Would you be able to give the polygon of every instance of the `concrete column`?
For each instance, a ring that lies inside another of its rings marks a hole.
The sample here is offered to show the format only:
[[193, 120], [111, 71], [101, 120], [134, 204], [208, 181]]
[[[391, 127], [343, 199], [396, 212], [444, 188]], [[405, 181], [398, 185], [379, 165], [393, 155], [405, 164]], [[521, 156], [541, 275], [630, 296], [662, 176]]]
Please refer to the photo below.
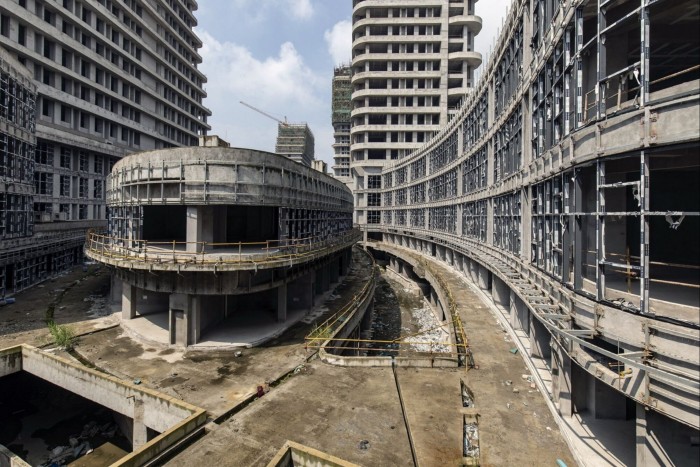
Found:
[[489, 290], [490, 284], [490, 273], [488, 269], [484, 266], [478, 265], [478, 285], [483, 291]]
[[559, 357], [558, 360], [558, 370], [559, 410], [560, 414], [564, 417], [570, 417], [573, 413], [572, 389], [571, 382], [571, 358], [560, 349], [557, 353]]
[[169, 324], [170, 344], [185, 346], [189, 345], [190, 333], [189, 326], [190, 316], [189, 295], [174, 293], [169, 295]]
[[341, 261], [337, 258], [331, 262], [330, 266], [330, 282], [334, 284], [338, 282], [340, 277], [339, 268], [340, 268], [339, 261]]
[[144, 405], [142, 400], [134, 398], [134, 405], [133, 427], [132, 444], [132, 451], [135, 451], [139, 449], [148, 442], [147, 428], [143, 421], [144, 415]]
[[209, 243], [213, 242], [214, 234], [214, 223], [213, 208], [209, 206], [187, 206], [186, 230], [187, 252], [200, 252], [202, 247], [201, 242], [205, 242]]
[[200, 341], [201, 333], [202, 309], [202, 297], [194, 295], [190, 295], [188, 300], [189, 308], [187, 315], [187, 324], [188, 340], [187, 345], [192, 345], [197, 343]]
[[287, 318], [287, 285], [288, 284], [284, 283], [277, 288], [277, 322], [285, 322]]
[[115, 304], [120, 303], [122, 299], [123, 283], [121, 279], [117, 275], [114, 271], [111, 276], [110, 285], [110, 301]]
[[121, 296], [122, 306], [122, 319], [130, 320], [136, 317], [136, 312], [137, 296], [138, 292], [136, 287], [129, 284], [123, 281], [122, 286], [122, 292]]
[[530, 320], [530, 341], [531, 347], [530, 352], [532, 357], [547, 359], [551, 358], [551, 348], [550, 343], [551, 337], [548, 330], [535, 318]]
[[330, 288], [330, 278], [329, 265], [325, 265], [319, 270], [321, 273], [321, 278], [322, 286], [321, 291], [322, 293], [328, 291]]
[[492, 279], [492, 297], [495, 303], [504, 307], [507, 308], [509, 307], [510, 294], [510, 290], [506, 284], [501, 280], [494, 276]]
[[320, 268], [314, 272], [315, 276], [314, 283], [315, 287], [314, 288], [314, 295], [319, 295], [323, 293], [323, 270], [324, 269]]

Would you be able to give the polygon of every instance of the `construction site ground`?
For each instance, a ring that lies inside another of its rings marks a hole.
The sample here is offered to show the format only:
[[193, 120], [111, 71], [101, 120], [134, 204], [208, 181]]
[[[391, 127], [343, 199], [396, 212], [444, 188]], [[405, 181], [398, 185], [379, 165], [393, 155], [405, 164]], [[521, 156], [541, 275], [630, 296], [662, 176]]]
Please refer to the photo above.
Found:
[[[107, 296], [109, 280], [108, 271], [92, 265], [86, 273], [80, 268], [17, 296], [17, 303], [0, 308], [0, 348], [23, 342], [35, 345], [45, 344], [50, 339], [44, 322], [47, 307], [54, 302], [57, 321], [67, 323], [81, 334], [103, 326], [108, 329], [81, 336], [76, 351], [97, 367], [115, 375], [180, 398], [209, 410], [212, 420], [234, 409], [267, 381], [273, 383], [269, 392], [222, 422], [208, 424], [208, 433], [171, 460], [170, 465], [265, 465], [288, 438], [349, 461], [368, 466], [412, 465], [412, 454], [394, 377], [390, 368], [349, 368], [329, 366], [316, 359], [306, 360], [312, 353], [304, 347], [303, 338], [312, 326], [313, 319], [295, 325], [280, 338], [263, 347], [226, 351], [184, 352], [170, 348], [158, 348], [132, 340], [114, 326], [118, 316], [86, 316], [94, 300], [83, 299], [100, 294]], [[462, 458], [462, 425], [460, 379], [474, 392], [479, 421], [482, 465], [555, 465], [557, 458], [575, 466], [540, 393], [520, 377], [527, 370], [520, 356], [509, 353], [510, 345], [489, 310], [455, 273], [438, 264], [433, 271], [444, 275], [457, 301], [479, 369], [397, 369], [397, 374], [405, 406], [405, 414], [420, 466], [459, 465]], [[339, 308], [361, 288], [368, 276], [369, 264], [358, 261], [348, 276], [315, 311], [317, 320]], [[29, 320], [23, 328], [14, 323], [24, 315]]]

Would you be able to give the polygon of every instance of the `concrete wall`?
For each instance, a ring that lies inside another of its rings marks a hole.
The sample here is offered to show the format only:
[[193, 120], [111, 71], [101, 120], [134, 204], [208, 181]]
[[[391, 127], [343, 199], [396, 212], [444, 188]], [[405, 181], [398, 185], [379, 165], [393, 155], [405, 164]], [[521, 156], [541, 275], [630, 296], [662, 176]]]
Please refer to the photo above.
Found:
[[31, 465], [27, 463], [18, 456], [4, 446], [0, 444], [0, 467], [31, 467]]
[[277, 454], [267, 465], [267, 467], [287, 467], [291, 466], [298, 467], [360, 467], [357, 465], [343, 460], [320, 451], [291, 441], [287, 441]]
[[21, 347], [13, 347], [0, 350], [0, 377], [6, 376], [10, 374], [18, 372], [22, 370], [22, 366]]
[[28, 346], [23, 346], [21, 350], [22, 370], [66, 389], [114, 411], [133, 418], [136, 400], [142, 401], [144, 407], [143, 424], [156, 431], [163, 432], [202, 410], [186, 403], [145, 388], [139, 388], [132, 384], [81, 366], [62, 358], [48, 354]]

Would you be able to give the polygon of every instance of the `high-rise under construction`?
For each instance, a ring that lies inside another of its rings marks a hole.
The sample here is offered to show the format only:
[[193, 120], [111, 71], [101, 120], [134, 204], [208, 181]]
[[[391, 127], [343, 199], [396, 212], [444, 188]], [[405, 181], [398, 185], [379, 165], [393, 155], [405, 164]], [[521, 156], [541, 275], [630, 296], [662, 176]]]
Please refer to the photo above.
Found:
[[[107, 0], [47, 2], [36, 0], [7, 0], [0, 5], [0, 46], [26, 73], [36, 89], [35, 107], [24, 109], [24, 119], [30, 112], [36, 121], [35, 130], [36, 146], [30, 145], [25, 158], [31, 160], [31, 192], [20, 210], [25, 214], [17, 216], [18, 205], [4, 203], [1, 214], [8, 224], [7, 232], [20, 232], [19, 218], [32, 217], [34, 240], [25, 245], [3, 243], [1, 251], [0, 273], [4, 278], [0, 287], [9, 294], [27, 287], [81, 260], [86, 228], [104, 228], [106, 215], [105, 200], [105, 179], [115, 161], [130, 152], [196, 144], [209, 128], [207, 121], [210, 111], [203, 105], [205, 76], [196, 68], [202, 59], [198, 53], [201, 42], [192, 29], [197, 23], [193, 13], [197, 6], [195, 2], [152, 2], [141, 0], [122, 2]], [[3, 86], [2, 102], [25, 101], [29, 87], [18, 86], [11, 76]], [[6, 158], [15, 151], [2, 146], [3, 170], [7, 170]]]

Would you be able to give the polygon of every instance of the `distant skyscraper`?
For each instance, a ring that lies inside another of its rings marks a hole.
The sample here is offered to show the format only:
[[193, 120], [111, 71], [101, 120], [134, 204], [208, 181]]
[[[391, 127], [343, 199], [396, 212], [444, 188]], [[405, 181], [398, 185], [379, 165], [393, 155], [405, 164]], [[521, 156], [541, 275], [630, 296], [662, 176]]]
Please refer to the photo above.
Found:
[[334, 130], [334, 161], [333, 170], [336, 178], [348, 184], [351, 182], [350, 165], [350, 138], [351, 116], [352, 105], [351, 100], [352, 91], [351, 78], [351, 67], [346, 65], [342, 65], [335, 68], [332, 86], [332, 123]]
[[[381, 206], [380, 192], [381, 183], [379, 174], [388, 161], [406, 156], [429, 140], [431, 136], [446, 124], [472, 86], [474, 69], [481, 64], [481, 55], [474, 51], [474, 37], [481, 31], [481, 19], [473, 14], [476, 0], [448, 1], [387, 0], [380, 2], [353, 0], [352, 95], [351, 164], [356, 206], [356, 223], [365, 224], [372, 208]], [[380, 211], [372, 211], [371, 216], [378, 216]]]
[[295, 161], [307, 166], [311, 167], [312, 161], [314, 160], [315, 142], [313, 134], [307, 124], [298, 124], [278, 123], [278, 133], [275, 151], [278, 154], [283, 155]]

